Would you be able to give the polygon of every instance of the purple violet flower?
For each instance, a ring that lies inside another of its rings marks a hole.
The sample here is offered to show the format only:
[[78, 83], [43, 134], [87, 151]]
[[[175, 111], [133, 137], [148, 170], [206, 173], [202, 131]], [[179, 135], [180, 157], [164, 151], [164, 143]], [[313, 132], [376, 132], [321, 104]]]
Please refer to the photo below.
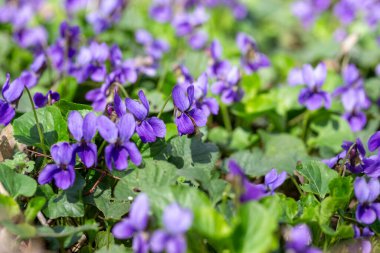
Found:
[[139, 135], [143, 143], [150, 142], [155, 142], [157, 138], [161, 138], [165, 137], [166, 131], [166, 127], [163, 121], [156, 117], [149, 117], [149, 103], [145, 96], [144, 92], [141, 89], [138, 93], [139, 98], [139, 102], [129, 98], [126, 98], [126, 108], [129, 112], [133, 114], [137, 122], [136, 129], [137, 134]]
[[165, 208], [163, 215], [163, 221], [164, 229], [161, 229], [154, 232], [150, 240], [150, 249], [154, 252], [163, 252], [165, 251], [169, 253], [182, 253], [186, 252], [187, 245], [186, 240], [184, 233], [191, 227], [193, 219], [193, 213], [188, 209], [180, 207], [177, 203], [173, 203]]
[[99, 134], [110, 144], [105, 148], [105, 159], [107, 167], [111, 170], [114, 168], [118, 170], [125, 170], [128, 166], [128, 157], [136, 166], [140, 165], [142, 161], [142, 157], [135, 143], [131, 142], [130, 139], [135, 131], [135, 121], [133, 115], [129, 113], [123, 115], [116, 124], [109, 119], [105, 116], [99, 116], [97, 122]]
[[169, 22], [172, 18], [173, 16], [173, 12], [172, 7], [171, 0], [154, 0], [149, 12], [150, 16], [155, 20], [158, 22], [163, 23]]
[[224, 78], [220, 78], [212, 85], [211, 90], [214, 94], [220, 95], [221, 97], [222, 102], [228, 105], [241, 100], [244, 94], [243, 90], [242, 90], [238, 84], [239, 84], [241, 77], [239, 71], [237, 67], [235, 67], [231, 69], [226, 73]]
[[272, 170], [268, 172], [265, 176], [265, 181], [264, 183], [265, 185], [269, 190], [273, 195], [274, 190], [281, 186], [285, 181], [287, 177], [287, 173], [284, 171], [280, 173], [278, 173], [276, 169], [272, 169]]
[[14, 81], [10, 82], [10, 73], [6, 74], [6, 79], [4, 85], [3, 83], [2, 91], [2, 95], [4, 100], [0, 99], [0, 124], [1, 124], [5, 126], [9, 124], [12, 119], [14, 118], [15, 114], [14, 104], [19, 100], [22, 94], [24, 89], [24, 85], [20, 80], [20, 78], [15, 79]]
[[180, 135], [187, 134], [191, 134], [195, 132], [197, 127], [202, 127], [206, 125], [207, 121], [207, 116], [203, 112], [203, 111], [194, 106], [194, 86], [190, 85], [186, 90], [180, 85], [176, 85], [173, 89], [172, 94], [173, 100], [175, 107], [174, 113], [175, 117], [175, 122], [177, 126], [178, 131]]
[[194, 94], [196, 101], [196, 105], [204, 114], [207, 118], [212, 112], [212, 114], [217, 115], [219, 110], [219, 105], [216, 99], [211, 97], [207, 97], [208, 90], [209, 88], [208, 81], [208, 77], [206, 73], [203, 73], [194, 83], [193, 81], [194, 89]]
[[327, 92], [320, 90], [326, 78], [327, 72], [326, 67], [324, 63], [319, 63], [315, 69], [312, 68], [312, 66], [308, 64], [303, 66], [303, 79], [307, 87], [303, 89], [300, 93], [299, 98], [299, 103], [306, 106], [308, 110], [314, 110], [318, 109], [323, 106], [328, 109], [331, 105], [331, 100], [330, 96]]
[[289, 251], [293, 252], [312, 253], [320, 253], [323, 252], [316, 248], [310, 246], [312, 242], [312, 238], [310, 230], [306, 224], [299, 224], [288, 231], [285, 236], [286, 242], [286, 247]]
[[378, 131], [375, 133], [369, 138], [368, 143], [368, 147], [369, 151], [373, 152], [377, 150], [378, 148], [379, 150], [380, 144], [380, 131]]
[[254, 200], [258, 200], [266, 196], [267, 195], [266, 188], [264, 185], [260, 184], [255, 184], [251, 183], [245, 175], [243, 171], [240, 167], [234, 160], [230, 160], [228, 164], [229, 172], [229, 179], [234, 183], [236, 187], [242, 187], [243, 190], [241, 195], [240, 196], [240, 202], [244, 203], [250, 201]]
[[242, 55], [241, 62], [242, 66], [247, 74], [250, 74], [257, 71], [261, 68], [268, 67], [270, 66], [270, 62], [268, 58], [263, 54], [258, 51], [257, 45], [254, 39], [246, 34], [242, 33], [239, 33], [236, 38], [236, 42], [240, 51]]
[[368, 225], [374, 223], [376, 219], [380, 218], [380, 203], [373, 203], [379, 195], [380, 191], [380, 184], [378, 178], [372, 178], [368, 181], [364, 178], [357, 177], [354, 183], [354, 189], [355, 195], [359, 203], [357, 207], [356, 214], [356, 219], [361, 223]]
[[40, 108], [44, 107], [48, 104], [51, 105], [59, 101], [60, 99], [60, 95], [58, 92], [54, 92], [50, 90], [49, 90], [46, 95], [41, 94], [43, 93], [37, 92], [35, 93], [33, 99], [34, 103], [36, 108]]
[[73, 146], [74, 154], [78, 154], [79, 157], [85, 166], [89, 168], [96, 165], [97, 161], [97, 147], [92, 141], [96, 133], [96, 125], [97, 119], [96, 115], [92, 112], [88, 113], [83, 119], [81, 115], [78, 111], [72, 111], [68, 117], [68, 127], [70, 131], [74, 138], [78, 143]]
[[51, 147], [50, 152], [56, 164], [47, 164], [40, 174], [38, 178], [39, 184], [46, 184], [50, 182], [54, 179], [56, 186], [61, 189], [65, 190], [69, 188], [74, 184], [75, 180], [75, 172], [74, 168], [75, 164], [75, 157], [73, 154], [73, 148], [69, 143], [65, 142], [60, 142], [55, 144]]
[[134, 252], [147, 253], [149, 249], [147, 234], [143, 233], [147, 227], [149, 218], [149, 209], [150, 209], [148, 196], [144, 193], [140, 193], [135, 199], [132, 204], [129, 213], [129, 217], [124, 219], [120, 222], [115, 225], [112, 230], [112, 234], [118, 239], [128, 239], [133, 237], [133, 242], [132, 247]]

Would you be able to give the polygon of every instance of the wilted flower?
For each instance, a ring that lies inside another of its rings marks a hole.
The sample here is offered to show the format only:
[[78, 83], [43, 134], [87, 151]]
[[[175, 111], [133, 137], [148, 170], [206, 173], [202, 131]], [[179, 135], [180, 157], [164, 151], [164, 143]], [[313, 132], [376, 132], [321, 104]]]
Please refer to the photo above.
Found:
[[97, 122], [99, 134], [110, 144], [105, 148], [105, 159], [107, 167], [111, 170], [114, 168], [118, 170], [125, 170], [128, 166], [128, 158], [130, 158], [133, 163], [140, 166], [142, 159], [141, 155], [135, 144], [129, 140], [135, 132], [135, 122], [134, 117], [128, 113], [123, 115], [116, 124], [109, 119], [105, 116], [99, 116]]
[[46, 184], [50, 182], [54, 179], [55, 185], [59, 188], [66, 190], [74, 184], [75, 180], [75, 172], [74, 168], [75, 164], [75, 157], [73, 154], [73, 148], [69, 143], [65, 142], [60, 142], [55, 144], [51, 147], [50, 152], [56, 164], [47, 164], [40, 174], [38, 178], [39, 184]]
[[120, 222], [115, 225], [112, 230], [112, 234], [118, 239], [128, 239], [133, 237], [133, 243], [132, 247], [134, 252], [144, 253], [149, 251], [149, 246], [146, 233], [145, 235], [143, 231], [147, 228], [149, 216], [149, 201], [148, 196], [144, 193], [140, 193], [136, 198], [132, 204], [129, 213], [129, 217], [124, 219]]
[[193, 219], [193, 213], [188, 209], [180, 207], [177, 203], [173, 203], [165, 208], [163, 215], [163, 221], [164, 229], [158, 230], [153, 233], [150, 242], [150, 249], [154, 252], [161, 252], [165, 251], [171, 253], [181, 253], [186, 252], [187, 245], [184, 233], [191, 227]]
[[97, 116], [92, 112], [88, 113], [83, 119], [81, 115], [78, 111], [73, 111], [69, 114], [68, 121], [68, 125], [70, 132], [78, 143], [73, 146], [74, 154], [78, 154], [79, 157], [83, 163], [87, 168], [94, 166], [96, 166], [97, 158], [97, 147], [92, 141], [96, 133], [97, 127], [96, 129]]

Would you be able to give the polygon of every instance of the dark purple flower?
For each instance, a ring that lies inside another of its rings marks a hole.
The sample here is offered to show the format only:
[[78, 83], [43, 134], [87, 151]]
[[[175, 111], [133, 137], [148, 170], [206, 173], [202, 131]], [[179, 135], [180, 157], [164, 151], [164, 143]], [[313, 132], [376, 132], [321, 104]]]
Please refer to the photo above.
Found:
[[229, 171], [230, 173], [228, 177], [235, 185], [237, 187], [241, 187], [242, 189], [239, 201], [243, 203], [254, 200], [258, 200], [266, 196], [267, 196], [266, 188], [267, 187], [261, 184], [255, 184], [251, 183], [245, 175], [243, 171], [240, 167], [234, 160], [230, 160], [228, 164]]
[[120, 222], [115, 225], [112, 230], [112, 234], [118, 239], [128, 239], [133, 237], [133, 243], [132, 247], [134, 252], [147, 253], [149, 249], [148, 239], [144, 231], [147, 227], [149, 218], [149, 201], [148, 196], [144, 193], [140, 193], [136, 198], [132, 204], [129, 213], [129, 217], [124, 219]]
[[75, 181], [75, 169], [74, 171], [75, 160], [73, 154], [73, 149], [68, 142], [60, 142], [55, 144], [51, 147], [50, 152], [56, 164], [47, 164], [40, 174], [38, 178], [39, 184], [46, 184], [50, 182], [54, 179], [55, 185], [59, 188], [65, 190], [72, 186]]
[[83, 119], [81, 115], [78, 111], [72, 111], [68, 117], [68, 127], [70, 131], [74, 138], [78, 142], [73, 147], [75, 155], [76, 153], [87, 168], [94, 166], [96, 166], [97, 160], [97, 147], [92, 141], [96, 133], [97, 127], [96, 125], [97, 119], [96, 115], [92, 112], [88, 113]]
[[214, 94], [220, 95], [221, 97], [222, 102], [226, 104], [231, 104], [235, 102], [239, 102], [242, 98], [244, 94], [243, 91], [238, 84], [239, 84], [241, 76], [240, 75], [238, 68], [235, 67], [231, 69], [226, 73], [225, 72], [225, 76], [223, 79], [222, 77], [212, 85], [211, 90]]
[[312, 253], [319, 253], [323, 252], [316, 248], [311, 247], [312, 239], [310, 230], [306, 224], [301, 224], [292, 228], [287, 232], [285, 236], [286, 242], [286, 247], [289, 251], [293, 252]]
[[310, 110], [315, 110], [323, 106], [328, 109], [331, 105], [331, 100], [330, 96], [327, 92], [320, 90], [326, 78], [327, 71], [324, 63], [320, 63], [314, 70], [311, 65], [308, 64], [303, 66], [303, 79], [307, 87], [302, 90], [299, 96], [299, 102], [304, 105]]
[[15, 110], [13, 106], [13, 104], [17, 101], [18, 101], [22, 94], [24, 89], [24, 85], [21, 81], [19, 77], [12, 82], [10, 82], [10, 75], [8, 74], [7, 73], [5, 83], [3, 84], [2, 91], [3, 100], [0, 99], [0, 124], [4, 125], [4, 126], [8, 125], [15, 115]]
[[41, 94], [43, 93], [37, 92], [36, 92], [33, 98], [34, 103], [36, 107], [37, 108], [41, 108], [47, 105], [47, 104], [51, 105], [59, 101], [60, 99], [60, 95], [58, 92], [54, 92], [50, 90], [49, 90], [46, 95]]
[[173, 203], [165, 208], [163, 215], [163, 221], [164, 229], [158, 230], [153, 233], [150, 242], [150, 248], [154, 253], [159, 252], [178, 253], [182, 253], [186, 252], [187, 245], [184, 233], [191, 227], [193, 219], [193, 215], [191, 211], [187, 209], [180, 207], [177, 203]]
[[365, 158], [366, 152], [364, 147], [360, 139], [358, 137], [354, 143], [346, 141], [343, 142], [342, 147], [346, 156], [347, 152], [350, 152], [347, 157], [348, 159], [346, 162], [345, 166], [353, 173], [362, 173], [364, 169], [363, 162]]
[[273, 191], [283, 184], [287, 177], [287, 173], [284, 171], [280, 173], [278, 173], [276, 169], [272, 169], [272, 170], [268, 172], [265, 176], [265, 183], [264, 181], [265, 186], [270, 190], [271, 193], [275, 192]]
[[207, 118], [202, 111], [194, 106], [194, 88], [191, 84], [186, 91], [181, 85], [176, 85], [173, 89], [172, 94], [173, 100], [175, 107], [175, 122], [177, 126], [178, 131], [180, 135], [186, 134], [190, 134], [194, 133], [197, 127], [205, 126], [207, 122]]
[[372, 224], [376, 219], [380, 217], [380, 203], [373, 203], [379, 195], [380, 191], [380, 184], [378, 178], [372, 178], [368, 181], [364, 178], [357, 177], [354, 183], [354, 189], [355, 195], [359, 203], [357, 207], [356, 214], [356, 219], [360, 222], [364, 224]]
[[137, 122], [136, 127], [136, 131], [139, 136], [144, 143], [149, 142], [155, 142], [157, 138], [161, 138], [165, 137], [166, 131], [166, 127], [163, 121], [156, 117], [149, 117], [149, 103], [145, 96], [144, 92], [141, 89], [138, 93], [139, 98], [139, 102], [129, 98], [126, 98], [126, 108], [129, 112], [133, 114]]
[[270, 66], [270, 62], [268, 58], [263, 54], [259, 52], [256, 43], [253, 38], [243, 33], [239, 33], [237, 36], [236, 41], [242, 55], [241, 62], [242, 66], [248, 75], [254, 72], [255, 72], [261, 68], [268, 67]]
[[105, 116], [99, 116], [97, 122], [99, 134], [110, 144], [105, 148], [105, 158], [107, 167], [111, 170], [114, 168], [118, 170], [125, 170], [128, 166], [128, 157], [136, 165], [141, 165], [142, 157], [138, 149], [134, 143], [129, 140], [135, 132], [135, 122], [134, 118], [132, 114], [126, 113], [128, 114], [123, 115], [116, 124], [109, 119]]

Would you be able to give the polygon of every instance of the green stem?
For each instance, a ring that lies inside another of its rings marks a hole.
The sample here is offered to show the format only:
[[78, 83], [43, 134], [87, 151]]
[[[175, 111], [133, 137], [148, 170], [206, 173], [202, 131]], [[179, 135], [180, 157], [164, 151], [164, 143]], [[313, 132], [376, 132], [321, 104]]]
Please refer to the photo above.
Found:
[[170, 100], [172, 96], [171, 94], [170, 96], [168, 96], [164, 103], [164, 104], [161, 109], [158, 115], [157, 114], [157, 118], [160, 118], [166, 106]]
[[123, 85], [119, 83], [117, 83], [118, 86], [125, 97], [129, 97], [128, 94], [128, 93], [125, 89]]
[[302, 190], [294, 177], [295, 176], [290, 175], [290, 178], [293, 183], [296, 187], [301, 196], [304, 195], [303, 191]]
[[46, 155], [46, 151], [45, 147], [44, 136], [42, 131], [40, 125], [37, 114], [35, 107], [35, 105], [31, 94], [28, 88], [25, 88], [26, 90], [31, 104], [35, 119], [38, 132], [41, 146], [42, 150], [44, 155]]
[[168, 66], [167, 68], [168, 63], [165, 63], [164, 68], [163, 74], [161, 76], [157, 85], [157, 90], [160, 91], [161, 91], [163, 85], [168, 71], [167, 72]]
[[225, 104], [221, 103], [220, 106], [222, 114], [223, 121], [226, 128], [230, 133], [232, 130], [231, 120], [229, 114], [228, 109]]
[[107, 143], [105, 140], [101, 143], [101, 146], [99, 147], [97, 155], [99, 156], [101, 153], [104, 147]]

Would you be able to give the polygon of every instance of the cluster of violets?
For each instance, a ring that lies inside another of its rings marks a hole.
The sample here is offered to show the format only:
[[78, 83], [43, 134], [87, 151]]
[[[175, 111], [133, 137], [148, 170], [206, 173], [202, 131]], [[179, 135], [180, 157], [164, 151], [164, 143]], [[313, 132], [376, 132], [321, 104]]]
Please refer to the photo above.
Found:
[[181, 253], [186, 252], [187, 246], [185, 235], [192, 225], [193, 217], [191, 210], [182, 207], [177, 203], [173, 203], [167, 206], [163, 211], [162, 220], [163, 228], [151, 232], [149, 231], [150, 207], [148, 196], [144, 193], [140, 193], [135, 199], [132, 204], [129, 212], [129, 216], [118, 223], [113, 227], [112, 232], [115, 238], [122, 240], [133, 238], [133, 242], [132, 247], [134, 252], [145, 253], [150, 251], [155, 252]]
[[231, 9], [236, 19], [244, 19], [247, 15], [247, 10], [244, 5], [243, 5], [236, 0], [208, 0], [204, 1], [200, 0], [154, 0], [149, 11], [151, 17], [156, 21], [162, 23], [169, 23], [174, 28], [176, 35], [181, 38], [185, 38], [190, 46], [195, 50], [199, 50], [205, 48], [208, 40], [208, 34], [202, 29], [202, 25], [208, 21], [209, 17], [206, 10], [208, 8], [214, 8], [221, 5], [226, 6]]
[[357, 67], [353, 64], [347, 65], [342, 71], [343, 84], [330, 94], [322, 90], [322, 87], [326, 79], [327, 71], [325, 64], [322, 62], [317, 65], [314, 70], [309, 64], [305, 65], [301, 68], [295, 68], [290, 71], [288, 77], [288, 83], [292, 86], [306, 84], [307, 87], [302, 90], [299, 96], [299, 103], [306, 106], [307, 110], [315, 110], [324, 107], [328, 109], [331, 105], [332, 99], [340, 97], [343, 106], [345, 111], [342, 117], [347, 121], [354, 132], [360, 131], [365, 127], [367, 120], [366, 114], [362, 111], [367, 109], [371, 106], [371, 102], [364, 88], [364, 82]]
[[337, 1], [325, 0], [297, 0], [291, 6], [293, 14], [300, 19], [304, 27], [308, 28], [312, 26], [317, 18], [324, 12], [332, 8], [334, 14], [342, 26], [336, 31], [337, 39], [344, 39], [347, 35], [346, 31], [348, 26], [358, 19], [364, 21], [373, 30], [375, 30], [380, 20], [380, 2], [376, 0], [341, 0]]

